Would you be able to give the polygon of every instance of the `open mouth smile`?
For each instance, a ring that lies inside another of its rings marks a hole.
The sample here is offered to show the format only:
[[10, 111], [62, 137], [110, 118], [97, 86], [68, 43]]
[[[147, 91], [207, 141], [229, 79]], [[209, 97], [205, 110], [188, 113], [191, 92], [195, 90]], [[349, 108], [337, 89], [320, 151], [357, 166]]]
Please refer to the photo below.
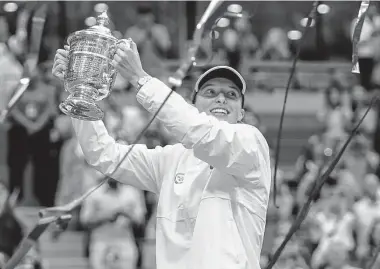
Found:
[[230, 113], [227, 109], [221, 108], [216, 108], [212, 109], [209, 111], [215, 115], [218, 115], [225, 116], [229, 114]]

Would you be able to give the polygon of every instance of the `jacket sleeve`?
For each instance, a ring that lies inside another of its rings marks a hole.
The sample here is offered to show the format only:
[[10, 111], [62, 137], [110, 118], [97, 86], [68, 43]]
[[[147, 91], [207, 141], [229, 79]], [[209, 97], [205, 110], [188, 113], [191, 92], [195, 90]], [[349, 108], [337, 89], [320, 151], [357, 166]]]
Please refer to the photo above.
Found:
[[130, 149], [131, 145], [124, 145], [117, 143], [108, 133], [102, 121], [84, 121], [72, 118], [73, 126], [87, 163], [102, 173], [115, 179], [125, 184], [131, 185], [139, 189], [151, 191], [158, 194], [161, 185], [160, 166], [160, 161], [163, 150], [162, 146], [154, 149], [149, 149], [144, 145], [136, 144], [127, 157], [114, 174], [115, 168], [122, 160], [126, 153]]
[[[250, 173], [260, 173], [262, 167], [269, 171], [269, 150], [268, 145], [264, 137], [255, 127], [244, 124], [230, 124], [200, 112], [193, 106], [185, 101], [179, 94], [174, 91], [158, 115], [158, 118], [175, 138], [183, 144], [185, 148], [193, 149], [195, 156], [220, 170], [233, 175], [240, 176], [244, 176]], [[171, 89], [157, 79], [153, 78], [140, 89], [137, 95], [137, 99], [150, 113], [155, 113], [161, 105], [166, 97], [170, 93]]]

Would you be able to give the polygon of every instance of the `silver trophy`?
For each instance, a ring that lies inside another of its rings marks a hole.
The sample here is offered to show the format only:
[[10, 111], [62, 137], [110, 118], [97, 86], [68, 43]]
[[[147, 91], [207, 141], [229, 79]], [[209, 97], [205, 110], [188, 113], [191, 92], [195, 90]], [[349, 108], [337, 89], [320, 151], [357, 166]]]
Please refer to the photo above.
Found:
[[60, 110], [67, 115], [76, 118], [91, 121], [103, 119], [104, 114], [97, 102], [107, 97], [110, 93], [114, 83], [117, 73], [115, 69], [110, 63], [120, 43], [124, 42], [129, 45], [127, 40], [119, 40], [113, 36], [110, 30], [107, 26], [110, 23], [106, 11], [97, 17], [97, 24], [88, 29], [77, 31], [68, 36], [67, 42], [70, 48], [68, 57], [69, 59], [68, 67], [64, 75], [64, 87], [70, 94], [65, 101], [59, 105]]

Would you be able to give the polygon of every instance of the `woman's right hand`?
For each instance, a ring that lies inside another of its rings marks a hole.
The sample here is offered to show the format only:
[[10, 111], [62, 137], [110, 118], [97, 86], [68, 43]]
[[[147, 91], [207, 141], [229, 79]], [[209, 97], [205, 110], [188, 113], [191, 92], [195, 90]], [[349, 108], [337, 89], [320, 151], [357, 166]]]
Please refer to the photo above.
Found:
[[66, 72], [68, 66], [68, 62], [69, 46], [65, 45], [64, 48], [65, 49], [58, 49], [55, 56], [52, 70], [52, 74], [56, 77], [62, 81], [63, 81], [65, 72]]

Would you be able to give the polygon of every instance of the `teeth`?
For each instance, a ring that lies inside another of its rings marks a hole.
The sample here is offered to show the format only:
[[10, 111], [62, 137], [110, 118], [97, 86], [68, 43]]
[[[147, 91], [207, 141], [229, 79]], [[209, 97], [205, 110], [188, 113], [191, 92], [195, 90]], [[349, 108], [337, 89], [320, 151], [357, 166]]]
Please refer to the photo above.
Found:
[[226, 114], [227, 116], [228, 112], [228, 111], [224, 109], [220, 108], [215, 108], [217, 109], [212, 109], [211, 112], [214, 113], [219, 113]]

